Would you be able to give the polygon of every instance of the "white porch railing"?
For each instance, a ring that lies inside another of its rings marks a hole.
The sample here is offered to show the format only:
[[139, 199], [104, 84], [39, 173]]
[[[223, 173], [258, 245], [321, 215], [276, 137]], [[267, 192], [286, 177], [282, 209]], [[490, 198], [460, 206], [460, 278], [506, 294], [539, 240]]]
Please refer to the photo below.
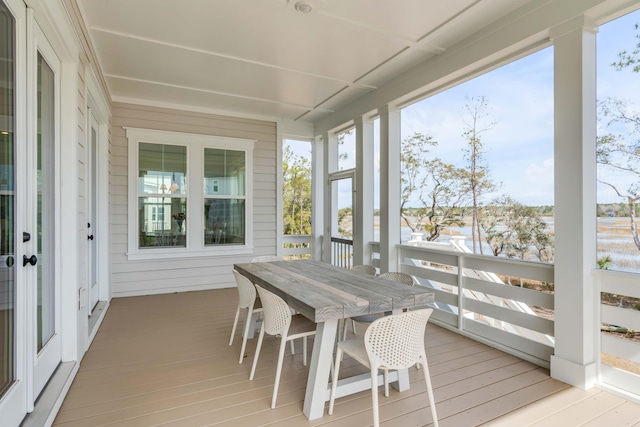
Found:
[[[453, 243], [442, 243], [440, 247], [449, 249], [437, 249], [439, 244], [435, 243], [421, 247], [405, 245], [398, 245], [401, 261], [399, 270], [415, 277], [421, 286], [428, 286], [434, 290], [436, 308], [430, 320], [435, 323], [548, 368], [554, 347], [554, 296], [552, 292], [543, 292], [504, 284], [496, 275], [502, 275], [533, 280], [547, 285], [551, 290], [554, 274], [554, 265], [470, 254], [463, 251]], [[379, 267], [379, 243], [372, 243], [374, 258], [371, 263]]]
[[287, 258], [293, 259], [306, 258], [310, 258], [311, 254], [312, 235], [283, 235], [283, 242], [282, 255]]
[[[600, 381], [604, 384], [632, 393], [636, 396], [640, 396], [640, 375], [623, 368], [625, 364], [616, 362], [616, 360], [628, 361], [635, 365], [635, 371], [640, 364], [640, 342], [634, 341], [609, 333], [601, 332], [601, 346]], [[630, 298], [640, 299], [640, 276], [636, 274], [601, 270], [594, 270], [593, 276], [601, 292], [615, 295], [621, 299]], [[624, 308], [616, 306], [601, 304], [600, 321], [603, 325], [615, 325], [618, 331], [631, 330], [640, 331], [640, 306]]]
[[331, 262], [333, 265], [345, 268], [351, 268], [353, 261], [353, 240], [335, 237], [331, 237]]

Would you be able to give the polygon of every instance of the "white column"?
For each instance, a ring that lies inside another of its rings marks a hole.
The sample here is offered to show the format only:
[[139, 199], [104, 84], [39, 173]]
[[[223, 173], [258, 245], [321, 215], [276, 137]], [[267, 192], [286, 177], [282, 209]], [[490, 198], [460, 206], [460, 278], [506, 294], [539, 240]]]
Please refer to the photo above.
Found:
[[276, 219], [277, 217], [276, 226], [276, 255], [281, 256], [283, 251], [283, 235], [284, 231], [283, 222], [283, 186], [284, 180], [282, 163], [283, 165], [283, 148], [284, 138], [282, 130], [283, 127], [281, 122], [278, 121], [276, 131]]
[[313, 154], [314, 160], [313, 183], [313, 191], [314, 195], [312, 213], [313, 216], [314, 250], [313, 258], [325, 262], [331, 263], [331, 240], [332, 210], [332, 197], [331, 184], [328, 179], [329, 173], [337, 170], [337, 164], [338, 160], [337, 151], [337, 138], [333, 135], [328, 133], [324, 133], [321, 140], [317, 140], [314, 145]]
[[400, 111], [386, 106], [379, 109], [380, 117], [380, 219], [380, 272], [397, 271], [398, 265], [398, 252], [396, 245], [400, 243], [400, 205], [401, 175], [400, 164], [401, 154]]
[[373, 120], [361, 117], [355, 120], [356, 130], [356, 178], [354, 183], [356, 191], [356, 202], [354, 208], [354, 238], [353, 257], [354, 265], [363, 264], [371, 264], [371, 252], [370, 243], [373, 239], [374, 184], [374, 155], [373, 132]]
[[555, 353], [551, 358], [551, 376], [564, 382], [583, 389], [592, 387], [597, 378], [598, 343], [599, 327], [597, 320], [599, 297], [596, 284], [590, 275], [596, 264], [596, 101], [595, 33], [580, 23], [579, 28], [565, 29], [554, 41], [554, 100], [555, 211]]
[[324, 150], [325, 142], [321, 137], [317, 137], [312, 144], [312, 214], [311, 218], [312, 231], [311, 254], [313, 260], [322, 261], [323, 247], [322, 249], [324, 230], [324, 200], [325, 184], [326, 180], [324, 167], [325, 163], [324, 157], [325, 155]]

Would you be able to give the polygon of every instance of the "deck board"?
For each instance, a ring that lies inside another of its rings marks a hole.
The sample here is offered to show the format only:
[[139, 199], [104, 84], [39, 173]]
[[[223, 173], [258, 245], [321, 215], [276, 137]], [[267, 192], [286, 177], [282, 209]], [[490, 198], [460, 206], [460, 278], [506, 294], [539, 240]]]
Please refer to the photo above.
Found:
[[[270, 409], [278, 342], [277, 338], [266, 338], [254, 381], [248, 380], [256, 340], [248, 341], [245, 362], [237, 364], [240, 345], [239, 330], [232, 346], [227, 345], [237, 302], [237, 293], [235, 288], [174, 294], [114, 299], [96, 337], [81, 364], [80, 369], [53, 424], [60, 427], [109, 425], [138, 426], [164, 425], [171, 426], [304, 426], [349, 427], [371, 425], [371, 394], [367, 391], [338, 399], [333, 415], [309, 422], [301, 412], [308, 369], [302, 365], [301, 345], [296, 345], [296, 354], [285, 357], [277, 409]], [[426, 347], [441, 427], [451, 426], [576, 425], [576, 419], [585, 425], [632, 425], [640, 423], [640, 406], [598, 389], [582, 391], [550, 378], [547, 370], [496, 349], [430, 324], [426, 332]], [[401, 393], [392, 388], [389, 399], [380, 394], [381, 425], [388, 427], [432, 424], [422, 371], [412, 368], [409, 372], [411, 389]], [[365, 368], [345, 357], [341, 371], [345, 375], [365, 372]], [[363, 332], [366, 326], [358, 324], [358, 331]]]

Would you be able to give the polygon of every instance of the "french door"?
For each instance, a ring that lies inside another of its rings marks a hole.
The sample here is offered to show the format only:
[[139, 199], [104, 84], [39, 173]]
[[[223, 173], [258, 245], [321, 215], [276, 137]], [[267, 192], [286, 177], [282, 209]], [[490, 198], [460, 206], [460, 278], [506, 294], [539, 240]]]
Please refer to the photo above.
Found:
[[35, 301], [31, 301], [30, 307], [35, 307], [35, 312], [30, 315], [35, 321], [35, 328], [30, 332], [36, 335], [32, 342], [36, 345], [31, 354], [34, 358], [33, 387], [33, 397], [39, 395], [61, 360], [60, 319], [60, 293], [56, 283], [55, 235], [56, 223], [56, 206], [55, 202], [56, 182], [55, 166], [56, 162], [56, 148], [59, 138], [59, 113], [60, 61], [37, 25], [35, 25], [34, 38], [36, 48], [34, 52], [30, 52], [31, 62], [36, 68], [33, 72], [36, 82], [30, 86], [37, 90], [32, 94], [31, 102], [35, 102], [35, 121], [29, 122], [35, 131], [35, 138], [29, 141], [31, 150], [35, 152], [34, 158], [28, 158], [25, 167], [27, 174], [28, 191], [25, 210], [31, 215], [35, 214], [29, 227], [34, 233], [31, 242], [37, 258], [35, 275], [31, 282], [35, 282], [36, 290]]
[[88, 286], [88, 312], [91, 314], [99, 299], [97, 250], [98, 210], [97, 205], [98, 189], [97, 164], [99, 127], [98, 122], [92, 110], [88, 109], [88, 114], [89, 128], [87, 134], [86, 190], [87, 210], [87, 264], [88, 272], [87, 276], [89, 281]]
[[0, 419], [3, 425], [18, 425], [33, 404], [61, 360], [60, 323], [60, 298], [55, 267], [56, 190], [57, 186], [55, 167], [59, 128], [59, 100], [60, 62], [23, 3], [17, 0], [0, 0], [0, 168]]

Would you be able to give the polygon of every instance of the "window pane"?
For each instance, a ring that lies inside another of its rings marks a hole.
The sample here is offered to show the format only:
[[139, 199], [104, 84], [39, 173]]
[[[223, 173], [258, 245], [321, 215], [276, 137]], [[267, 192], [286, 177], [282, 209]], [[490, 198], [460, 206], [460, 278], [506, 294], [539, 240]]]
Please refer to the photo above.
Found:
[[[186, 247], [186, 198], [168, 197], [141, 197], [139, 200], [139, 248], [160, 247]], [[154, 220], [154, 212], [157, 213]]]
[[236, 199], [204, 199], [205, 234], [205, 245], [232, 244], [245, 244], [245, 201]]
[[351, 169], [356, 167], [355, 160], [355, 151], [356, 149], [355, 144], [356, 134], [355, 129], [351, 129], [338, 135], [338, 170], [344, 170]]
[[[640, 103], [637, 96], [640, 90], [640, 80], [637, 65], [638, 54], [637, 47], [640, 30], [637, 24], [640, 19], [640, 9], [600, 26], [597, 36], [597, 83], [598, 119], [596, 156], [597, 166], [597, 268], [640, 273], [640, 169]], [[634, 306], [635, 302], [623, 295], [606, 294], [610, 300], [602, 302], [626, 308]]]
[[146, 143], [141, 142], [139, 145], [139, 168], [138, 193], [155, 194], [186, 194], [187, 150], [185, 146], [170, 145]]
[[245, 152], [219, 149], [204, 149], [204, 168], [205, 172], [204, 179], [204, 194], [209, 195], [245, 196]]

